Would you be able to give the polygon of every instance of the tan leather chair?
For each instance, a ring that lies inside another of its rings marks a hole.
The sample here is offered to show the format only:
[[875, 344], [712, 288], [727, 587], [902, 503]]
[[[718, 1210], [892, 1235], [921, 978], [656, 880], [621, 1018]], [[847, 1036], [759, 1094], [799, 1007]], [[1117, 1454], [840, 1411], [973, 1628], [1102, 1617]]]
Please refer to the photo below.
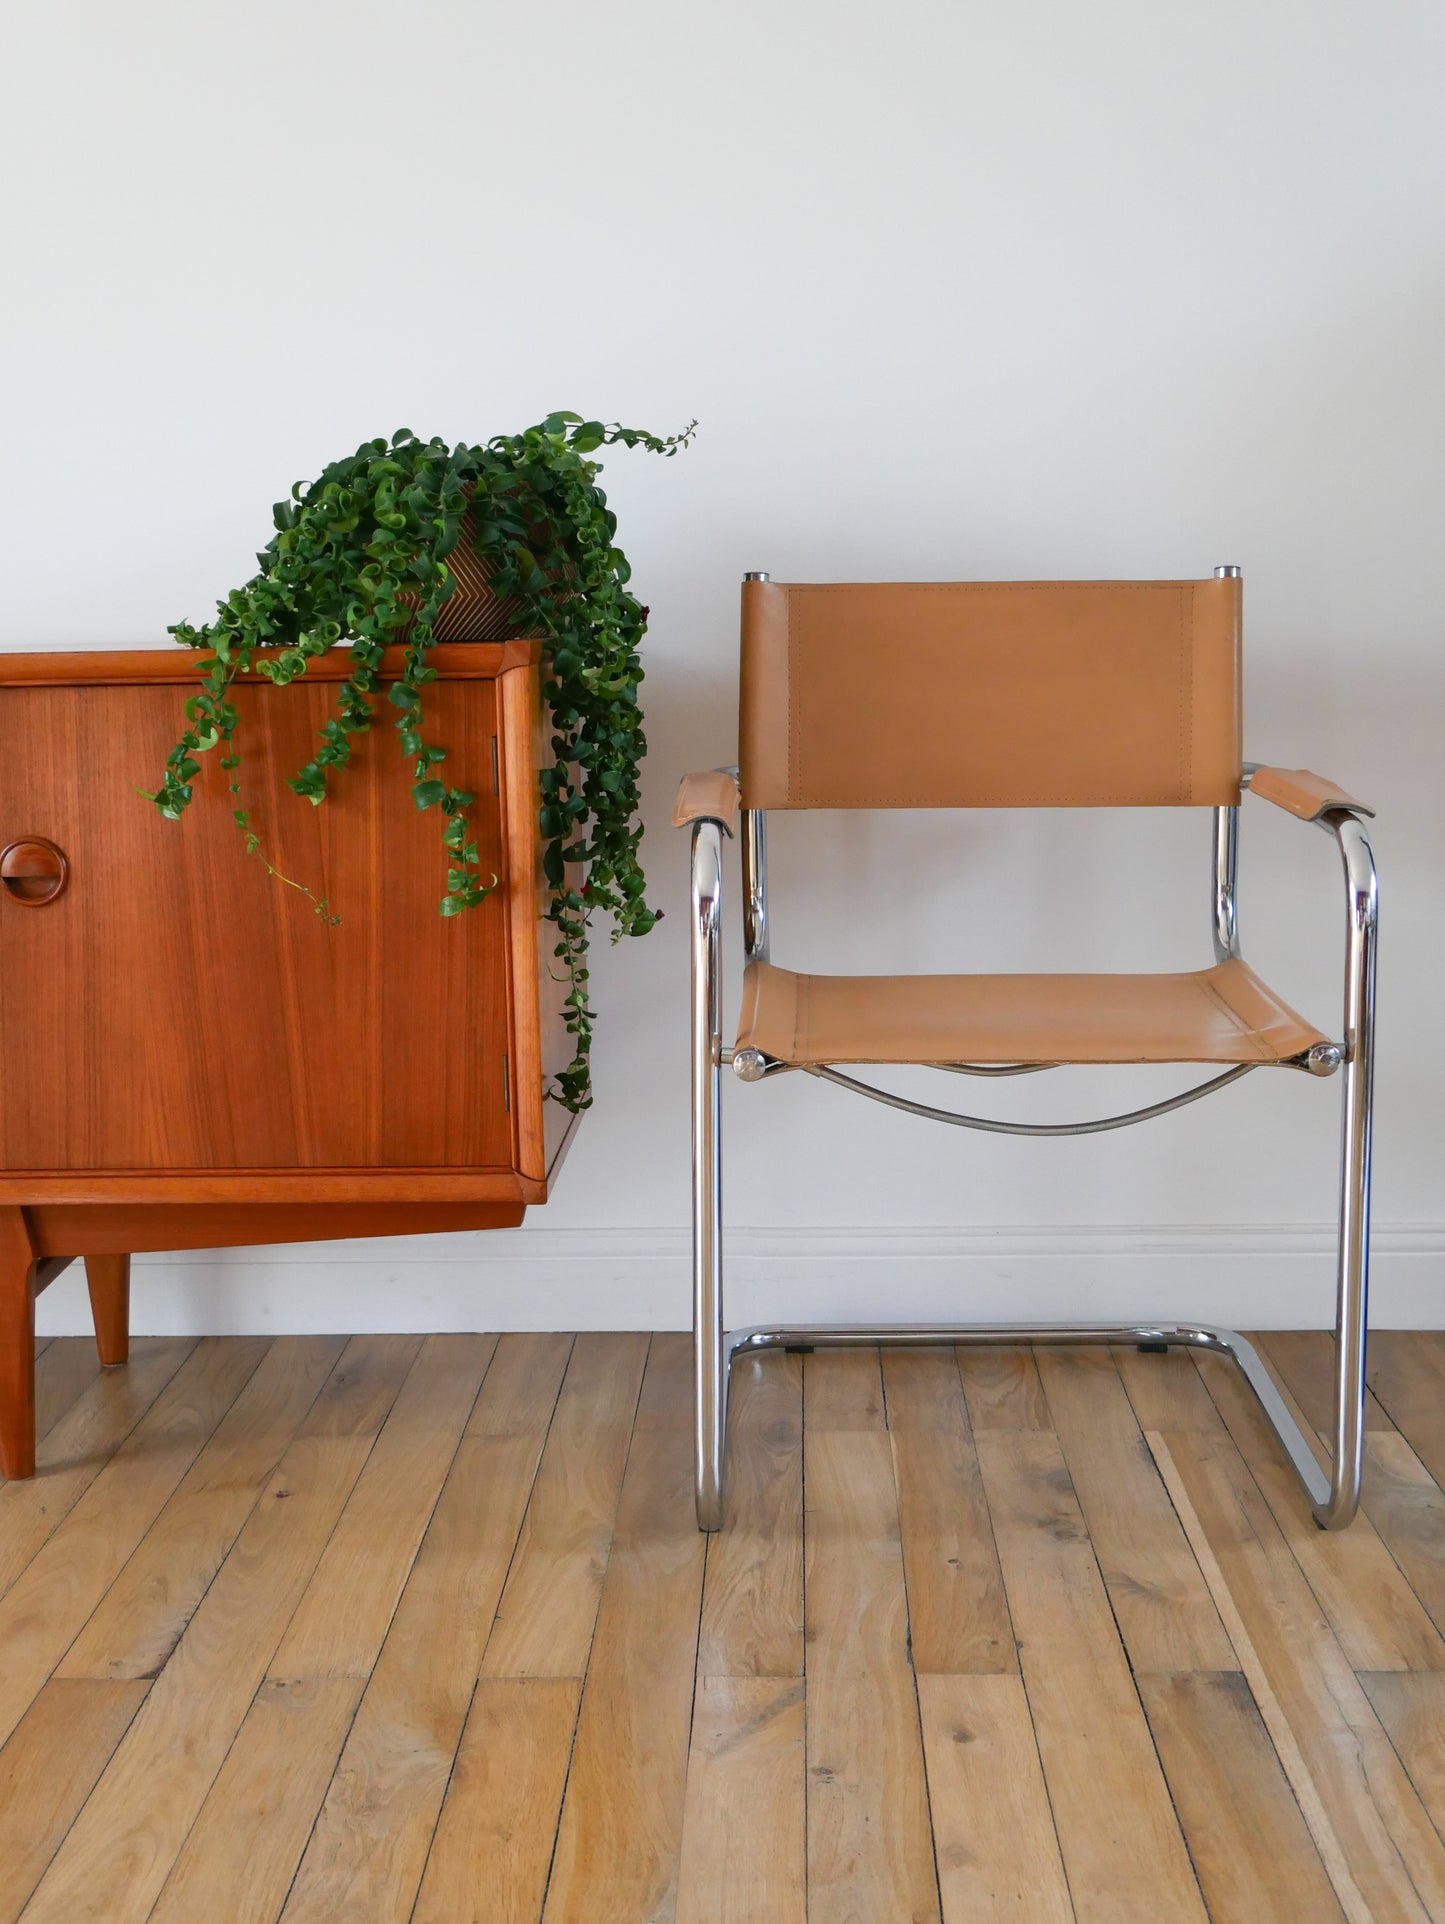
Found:
[[[722, 1525], [729, 1369], [737, 1354], [781, 1347], [1132, 1341], [1146, 1350], [1186, 1344], [1227, 1354], [1240, 1366], [1296, 1468], [1321, 1527], [1342, 1528], [1357, 1509], [1362, 1457], [1377, 883], [1363, 804], [1315, 774], [1244, 763], [1240, 737], [1240, 570], [1220, 567], [1211, 580], [1162, 582], [788, 585], [748, 574], [743, 589], [739, 768], [687, 776], [673, 818], [692, 829], [692, 959], [695, 1434], [698, 1527]], [[935, 1121], [1017, 1135], [1058, 1136], [1116, 1128], [1164, 1113], [1264, 1066], [1343, 1076], [1343, 1104], [1333, 1453], [1326, 1475], [1249, 1342], [1235, 1332], [1201, 1324], [765, 1327], [728, 1332], [722, 1313], [719, 1075], [727, 1065], [746, 1083], [798, 1070]], [[1213, 812], [1213, 966], [1183, 974], [852, 977], [797, 974], [773, 963], [769, 951], [764, 830], [767, 809], [1128, 806], [1206, 807]], [[1348, 930], [1343, 1025], [1334, 1037], [1297, 1015], [1241, 959], [1235, 910], [1238, 813], [1243, 788], [1336, 837], [1347, 881]], [[1182, 1094], [1125, 1114], [1073, 1125], [1028, 1125], [968, 1116], [891, 1095], [838, 1065], [914, 1064], [986, 1078], [1031, 1073], [1069, 1063], [1204, 1063], [1215, 1073]], [[740, 1033], [730, 1049], [720, 1035], [722, 836], [740, 840], [745, 968]], [[944, 753], [924, 717], [924, 703], [960, 717], [955, 752]]]

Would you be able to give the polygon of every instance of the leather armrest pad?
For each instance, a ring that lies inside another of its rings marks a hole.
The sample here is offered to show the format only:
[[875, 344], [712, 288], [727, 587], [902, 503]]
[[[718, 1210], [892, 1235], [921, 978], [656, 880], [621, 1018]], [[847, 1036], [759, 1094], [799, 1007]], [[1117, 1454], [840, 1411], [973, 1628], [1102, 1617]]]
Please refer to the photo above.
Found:
[[1316, 820], [1328, 809], [1342, 808], [1373, 816], [1374, 810], [1324, 778], [1308, 770], [1260, 767], [1251, 776], [1249, 786], [1251, 792], [1306, 821]]
[[740, 805], [740, 792], [736, 776], [730, 770], [711, 770], [685, 775], [679, 787], [672, 818], [674, 827], [683, 827], [699, 820], [715, 820], [731, 835], [735, 829]]

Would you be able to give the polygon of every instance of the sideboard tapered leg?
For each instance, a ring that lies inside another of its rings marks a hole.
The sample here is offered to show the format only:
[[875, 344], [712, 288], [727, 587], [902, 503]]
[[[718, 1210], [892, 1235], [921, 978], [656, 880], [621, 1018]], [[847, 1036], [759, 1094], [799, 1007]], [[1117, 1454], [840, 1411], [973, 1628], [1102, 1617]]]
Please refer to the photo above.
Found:
[[0, 1206], [0, 1472], [7, 1480], [33, 1476], [35, 1466], [35, 1254], [23, 1211], [17, 1206]]
[[84, 1259], [98, 1352], [101, 1363], [107, 1366], [124, 1364], [128, 1359], [129, 1332], [130, 1256], [126, 1254], [91, 1254]]

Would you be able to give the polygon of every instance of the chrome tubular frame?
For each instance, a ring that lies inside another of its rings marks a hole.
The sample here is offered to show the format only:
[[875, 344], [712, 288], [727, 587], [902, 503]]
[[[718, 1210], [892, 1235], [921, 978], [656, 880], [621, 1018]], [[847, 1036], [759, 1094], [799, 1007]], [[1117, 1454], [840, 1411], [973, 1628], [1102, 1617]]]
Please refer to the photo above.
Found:
[[[759, 1326], [727, 1333], [723, 1320], [720, 1110], [720, 1071], [731, 1056], [720, 1041], [722, 830], [713, 820], [694, 824], [692, 864], [692, 1145], [693, 1149], [695, 1450], [697, 1522], [704, 1532], [722, 1527], [729, 1378], [733, 1357], [771, 1349], [1004, 1344], [1089, 1345], [1116, 1343], [1201, 1348], [1229, 1358], [1240, 1368], [1308, 1494], [1317, 1524], [1332, 1531], [1348, 1524], [1358, 1508], [1363, 1461], [1375, 983], [1379, 886], [1366, 825], [1348, 809], [1326, 811], [1318, 824], [1336, 837], [1344, 869], [1348, 905], [1343, 1048], [1318, 1050], [1294, 1065], [1329, 1074], [1343, 1056], [1342, 1116], [1334, 1404], [1328, 1467], [1323, 1467], [1251, 1343], [1237, 1332], [1205, 1324], [1136, 1322], [1057, 1325], [845, 1325]], [[1215, 814], [1214, 934], [1219, 959], [1239, 954], [1236, 909], [1237, 811], [1221, 808]], [[746, 810], [741, 832], [748, 954], [766, 955], [765, 874], [761, 816]], [[757, 1081], [791, 1066], [758, 1056], [743, 1078]], [[1245, 1064], [1206, 1087], [1234, 1080]], [[1136, 1112], [1140, 1119], [1176, 1102]]]
[[1327, 1490], [1314, 1495], [1316, 1520], [1325, 1528], [1339, 1528], [1350, 1521], [1358, 1507], [1363, 1461], [1377, 932], [1378, 928], [1378, 882], [1371, 843], [1363, 820], [1344, 809], [1326, 812], [1319, 824], [1334, 834], [1343, 860], [1347, 902], [1347, 953], [1344, 1006], [1344, 1078], [1342, 1112], [1335, 1376], [1330, 1475]]
[[722, 1241], [720, 1114], [721, 1038], [720, 934], [722, 883], [722, 831], [717, 821], [697, 821], [692, 840], [691, 932], [692, 984], [692, 1142], [694, 1251], [693, 1276], [696, 1502], [699, 1529], [710, 1531], [720, 1528], [730, 1362], [722, 1323]]
[[769, 937], [767, 917], [766, 819], [764, 811], [744, 808], [740, 812], [740, 833], [742, 876], [744, 953], [747, 960], [767, 961], [769, 955]]
[[1222, 962], [1240, 956], [1237, 909], [1238, 806], [1214, 808], [1212, 896], [1213, 906], [1213, 945], [1216, 962]]

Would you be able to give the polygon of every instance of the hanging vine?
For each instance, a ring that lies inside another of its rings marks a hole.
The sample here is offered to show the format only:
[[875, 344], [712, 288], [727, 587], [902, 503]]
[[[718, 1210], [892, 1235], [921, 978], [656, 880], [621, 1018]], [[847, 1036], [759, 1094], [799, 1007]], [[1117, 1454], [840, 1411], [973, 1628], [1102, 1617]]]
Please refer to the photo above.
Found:
[[483, 564], [495, 596], [518, 607], [517, 631], [544, 641], [543, 692], [552, 721], [551, 765], [541, 770], [541, 832], [558, 982], [575, 1054], [548, 1093], [571, 1110], [589, 1106], [593, 1020], [588, 997], [587, 936], [597, 910], [611, 916], [613, 941], [654, 927], [639, 856], [638, 769], [646, 748], [637, 693], [643, 674], [638, 653], [648, 612], [629, 590], [630, 573], [592, 454], [614, 443], [671, 456], [690, 440], [695, 424], [667, 438], [559, 411], [528, 430], [475, 446], [420, 440], [407, 430], [365, 444], [274, 508], [275, 535], [259, 558], [260, 572], [221, 601], [211, 624], [169, 628], [178, 643], [206, 652], [200, 690], [185, 703], [186, 728], [168, 757], [153, 802], [164, 817], [177, 820], [192, 801], [202, 754], [218, 749], [245, 847], [333, 924], [332, 905], [270, 864], [243, 800], [234, 679], [251, 670], [281, 687], [303, 676], [312, 660], [347, 641], [351, 665], [313, 757], [287, 783], [317, 806], [377, 714], [384, 649], [405, 640], [401, 675], [384, 689], [419, 811], [439, 811], [445, 871], [441, 915], [453, 916], [482, 902], [497, 883], [484, 875], [468, 812], [476, 797], [445, 779], [446, 748], [425, 738], [435, 619], [456, 585], [446, 561], [464, 538]]

